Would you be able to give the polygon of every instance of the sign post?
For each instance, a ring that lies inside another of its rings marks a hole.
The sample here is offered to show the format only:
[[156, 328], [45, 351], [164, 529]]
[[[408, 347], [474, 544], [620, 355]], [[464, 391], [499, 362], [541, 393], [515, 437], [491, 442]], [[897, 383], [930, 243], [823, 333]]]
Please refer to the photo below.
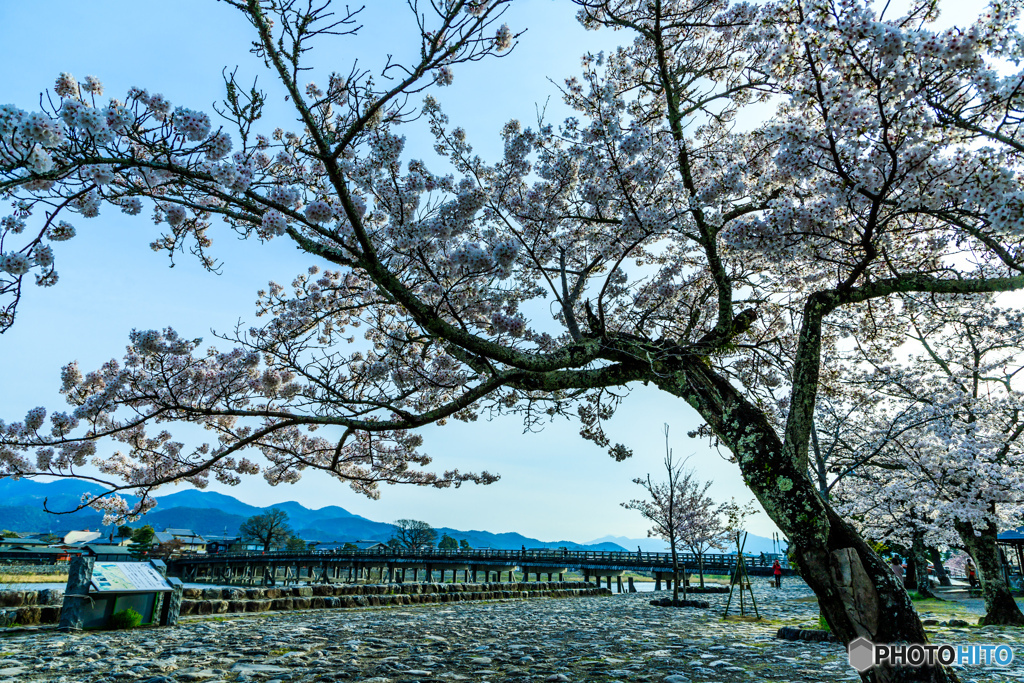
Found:
[[83, 625], [83, 610], [92, 600], [89, 594], [89, 590], [94, 561], [94, 557], [76, 556], [72, 560], [69, 567], [69, 576], [64, 596], [58, 629], [63, 632], [82, 630]]
[[158, 616], [160, 625], [173, 625], [177, 619], [177, 610], [164, 609], [162, 615], [157, 613], [158, 598], [166, 593], [165, 605], [170, 608], [176, 594], [179, 605], [181, 597], [181, 582], [173, 579], [173, 585], [161, 574], [159, 566], [146, 562], [96, 562], [90, 557], [79, 557], [72, 562], [59, 629], [63, 631], [105, 627], [112, 614], [131, 608], [142, 616], [142, 624], [152, 625]]

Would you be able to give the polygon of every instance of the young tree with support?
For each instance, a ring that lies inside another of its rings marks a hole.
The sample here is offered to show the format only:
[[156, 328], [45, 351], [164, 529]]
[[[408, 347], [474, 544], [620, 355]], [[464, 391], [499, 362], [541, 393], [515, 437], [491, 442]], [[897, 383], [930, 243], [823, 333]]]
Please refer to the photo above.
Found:
[[691, 477], [684, 489], [681, 506], [685, 511], [680, 524], [680, 542], [697, 557], [700, 587], [705, 589], [704, 572], [704, 556], [711, 550], [724, 551], [736, 539], [736, 533], [742, 529], [742, 520], [756, 511], [752, 502], [742, 506], [732, 500], [718, 505], [706, 492], [714, 482], [710, 481], [703, 483]]
[[736, 561], [736, 566], [730, 580], [729, 599], [728, 597], [723, 617], [728, 618], [733, 596], [738, 587], [740, 611], [741, 617], [746, 617], [744, 591], [748, 592], [750, 600], [756, 619], [761, 620], [756, 604], [749, 575], [746, 568], [746, 560], [743, 552], [747, 538], [747, 533], [740, 531], [735, 531], [735, 542], [737, 550]]
[[[152, 506], [151, 489], [178, 480], [204, 487], [211, 476], [230, 484], [259, 471], [272, 483], [294, 481], [304, 470], [321, 469], [371, 496], [380, 482], [446, 486], [495, 480], [493, 474], [428, 473], [417, 427], [485, 413], [521, 410], [529, 422], [576, 412], [586, 436], [624, 458], [630, 449], [611, 443], [602, 426], [630, 385], [645, 382], [690, 405], [736, 459], [746, 482], [784, 535], [839, 640], [927, 642], [910, 600], [863, 538], [818, 493], [807, 472], [825, 326], [834, 317], [869, 318], [876, 306], [913, 292], [972, 295], [1022, 288], [1018, 113], [1023, 95], [1014, 74], [999, 75], [1024, 44], [1016, 30], [1016, 6], [997, 4], [964, 31], [932, 32], [935, 3], [914, 2], [903, 16], [880, 15], [860, 1], [788, 0], [758, 6], [715, 0], [576, 0], [585, 26], [627, 31], [633, 42], [609, 55], [590, 55], [563, 95], [578, 114], [560, 127], [506, 125], [504, 157], [491, 166], [474, 156], [462, 129], [452, 128], [433, 96], [419, 110], [409, 98], [429, 88], [453, 86], [459, 62], [488, 58], [514, 45], [514, 31], [497, 23], [507, 0], [411, 3], [420, 32], [418, 56], [375, 79], [359, 69], [314, 77], [302, 61], [314, 41], [342, 41], [357, 28], [355, 12], [331, 17], [326, 8], [261, 0], [228, 0], [254, 28], [254, 53], [279, 80], [299, 120], [293, 130], [259, 131], [264, 95], [229, 78], [223, 112], [233, 132], [214, 126], [208, 115], [137, 88], [105, 104], [100, 81], [61, 74], [43, 112], [0, 108], [0, 190], [15, 197], [16, 211], [2, 220], [4, 325], [12, 324], [24, 281], [55, 284], [55, 244], [73, 237], [75, 222], [110, 210], [151, 211], [165, 231], [153, 246], [172, 252], [189, 248], [209, 266], [214, 222], [249, 238], [299, 248], [319, 262], [289, 290], [273, 284], [259, 297], [267, 322], [230, 335], [231, 351], [210, 350], [171, 329], [132, 332], [127, 357], [84, 374], [72, 363], [61, 374], [71, 413], [36, 410], [0, 429], [2, 474], [76, 476], [142, 494], [134, 508], [115, 495], [87, 501], [117, 517], [136, 516]], [[422, 160], [402, 161], [402, 124], [422, 114], [459, 178], [430, 172]], [[213, 442], [190, 450], [154, 425], [169, 421], [197, 423], [214, 433]], [[898, 667], [864, 673], [870, 680], [951, 680], [943, 669]], [[773, 118], [746, 131], [732, 125], [741, 109], [773, 98], [780, 104]], [[106, 438], [124, 444], [114, 456], [96, 456]], [[358, 323], [366, 347], [347, 349]], [[771, 398], [787, 392], [781, 412]]]

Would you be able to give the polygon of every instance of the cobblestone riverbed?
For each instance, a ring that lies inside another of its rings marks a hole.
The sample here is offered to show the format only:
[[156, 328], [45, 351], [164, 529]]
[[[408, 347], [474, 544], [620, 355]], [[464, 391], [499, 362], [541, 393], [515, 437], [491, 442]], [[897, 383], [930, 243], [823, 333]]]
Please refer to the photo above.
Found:
[[[653, 607], [648, 593], [592, 597], [289, 612], [188, 619], [172, 628], [63, 634], [49, 628], [0, 631], [0, 683], [177, 683], [361, 681], [365, 683], [563, 681], [605, 683], [643, 681], [675, 683], [770, 681], [857, 681], [842, 647], [833, 643], [792, 642], [775, 639], [779, 626], [817, 626], [818, 609], [808, 588], [796, 579], [780, 590], [771, 589], [765, 580], [754, 585], [763, 622], [722, 621], [726, 595], [705, 595], [711, 609]], [[959, 670], [963, 681], [1024, 681], [1024, 650], [1019, 629], [929, 626], [932, 642], [1011, 644], [1018, 657], [1010, 667], [966, 667]]]

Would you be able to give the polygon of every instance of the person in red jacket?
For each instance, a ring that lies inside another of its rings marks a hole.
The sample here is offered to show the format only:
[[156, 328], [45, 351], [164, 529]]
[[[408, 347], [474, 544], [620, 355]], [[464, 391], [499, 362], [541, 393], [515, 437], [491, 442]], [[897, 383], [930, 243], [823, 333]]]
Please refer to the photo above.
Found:
[[782, 568], [777, 558], [773, 564], [773, 572], [775, 584], [775, 588], [781, 588]]

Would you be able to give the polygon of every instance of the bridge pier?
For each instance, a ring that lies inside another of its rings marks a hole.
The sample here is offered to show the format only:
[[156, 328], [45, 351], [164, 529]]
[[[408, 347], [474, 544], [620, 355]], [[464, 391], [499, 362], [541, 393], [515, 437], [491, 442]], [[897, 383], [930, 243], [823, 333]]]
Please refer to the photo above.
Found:
[[535, 566], [528, 568], [524, 568], [524, 580], [528, 580], [529, 571], [535, 573], [535, 580], [539, 582], [542, 580], [542, 574], [547, 574], [549, 583], [552, 579], [553, 575], [557, 574], [560, 581], [564, 572], [568, 571], [567, 567], [559, 565], [547, 565], [543, 566]]

